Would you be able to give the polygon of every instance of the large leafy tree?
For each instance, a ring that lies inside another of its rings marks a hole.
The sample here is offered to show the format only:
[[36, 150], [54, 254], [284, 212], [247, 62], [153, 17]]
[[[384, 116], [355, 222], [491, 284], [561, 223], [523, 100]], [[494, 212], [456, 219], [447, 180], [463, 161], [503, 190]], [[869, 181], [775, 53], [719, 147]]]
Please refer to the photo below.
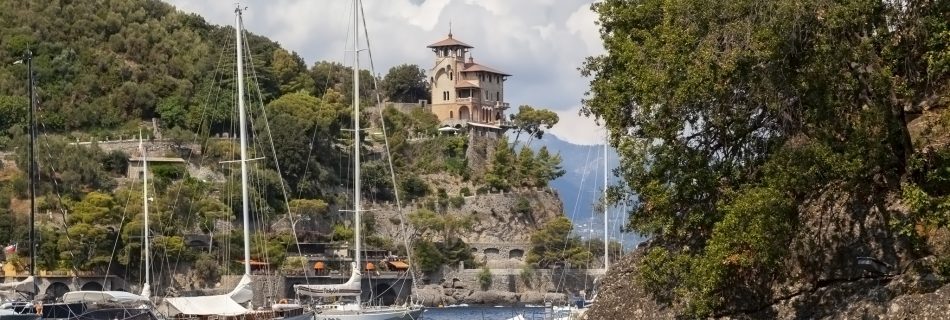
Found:
[[546, 129], [550, 129], [559, 122], [559, 117], [555, 112], [545, 109], [535, 108], [528, 105], [521, 105], [519, 109], [518, 113], [510, 115], [516, 135], [514, 140], [516, 145], [522, 133], [528, 134], [530, 139], [540, 139], [543, 135]]
[[[945, 99], [948, 86], [948, 8], [946, 3], [929, 1], [752, 1], [748, 0], [700, 1], [608, 0], [592, 5], [600, 17], [601, 33], [607, 53], [587, 59], [581, 73], [591, 78], [591, 88], [582, 111], [605, 123], [610, 130], [610, 143], [617, 148], [623, 163], [618, 172], [624, 181], [614, 197], [636, 193], [640, 201], [632, 203], [629, 228], [651, 236], [692, 260], [657, 258], [663, 268], [688, 265], [690, 278], [667, 289], [688, 297], [697, 316], [715, 311], [721, 301], [711, 297], [737, 292], [726, 288], [750, 288], [767, 282], [777, 259], [783, 257], [784, 240], [797, 226], [774, 223], [777, 214], [796, 222], [793, 204], [814, 195], [831, 182], [888, 188], [906, 171], [913, 152], [904, 113], [930, 107]], [[751, 276], [742, 284], [729, 283], [725, 278]]]
[[402, 64], [391, 68], [383, 79], [382, 86], [386, 97], [393, 102], [402, 102], [406, 103], [417, 102], [423, 99], [427, 99], [429, 95], [425, 71], [416, 65], [406, 64]]

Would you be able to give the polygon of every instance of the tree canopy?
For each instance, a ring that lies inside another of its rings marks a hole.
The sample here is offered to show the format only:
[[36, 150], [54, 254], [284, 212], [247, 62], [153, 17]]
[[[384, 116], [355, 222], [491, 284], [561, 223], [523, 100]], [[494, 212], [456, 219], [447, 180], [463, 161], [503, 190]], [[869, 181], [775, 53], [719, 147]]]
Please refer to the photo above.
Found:
[[[728, 287], [746, 287], [767, 282], [775, 260], [783, 256], [786, 243], [772, 240], [787, 238], [797, 226], [782, 224], [796, 219], [794, 204], [814, 195], [831, 182], [888, 188], [906, 171], [915, 154], [905, 121], [907, 113], [945, 103], [950, 76], [948, 48], [948, 8], [944, 3], [929, 1], [765, 1], [731, 0], [714, 2], [689, 0], [669, 1], [608, 0], [592, 5], [599, 18], [606, 54], [588, 58], [581, 72], [592, 79], [583, 112], [605, 122], [610, 132], [609, 140], [622, 157], [621, 183], [613, 194], [614, 201], [636, 193], [640, 200], [632, 203], [629, 228], [650, 236], [674, 251], [674, 255], [656, 254], [656, 268], [695, 268], [688, 276], [700, 275], [664, 288], [689, 301], [695, 315], [708, 315], [722, 302], [712, 297]], [[758, 275], [740, 286], [728, 278]], [[675, 254], [686, 255], [691, 261], [684, 264]]]
[[382, 88], [385, 95], [390, 102], [414, 103], [420, 100], [428, 100], [429, 96], [429, 91], [428, 84], [426, 80], [426, 72], [417, 65], [403, 64], [391, 68], [382, 80]]

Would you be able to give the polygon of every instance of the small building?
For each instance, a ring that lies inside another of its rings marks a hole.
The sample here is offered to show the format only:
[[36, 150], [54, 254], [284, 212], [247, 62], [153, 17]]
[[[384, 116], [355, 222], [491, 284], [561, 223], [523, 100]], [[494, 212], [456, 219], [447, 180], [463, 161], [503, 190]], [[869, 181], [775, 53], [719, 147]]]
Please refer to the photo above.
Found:
[[504, 101], [504, 84], [509, 74], [476, 62], [470, 53], [472, 46], [458, 40], [449, 32], [448, 37], [428, 46], [436, 55], [435, 66], [430, 70], [431, 98], [431, 112], [436, 115], [442, 128], [466, 129], [476, 133], [497, 135], [505, 131], [507, 123], [505, 112], [509, 107], [509, 103]]
[[[143, 176], [143, 169], [145, 160], [147, 160], [149, 166], [160, 164], [176, 164], [184, 166], [187, 163], [184, 159], [176, 157], [147, 157], [147, 159], [140, 157], [130, 157], [127, 172], [127, 178], [134, 180], [140, 180]], [[147, 177], [152, 178], [151, 174]]]

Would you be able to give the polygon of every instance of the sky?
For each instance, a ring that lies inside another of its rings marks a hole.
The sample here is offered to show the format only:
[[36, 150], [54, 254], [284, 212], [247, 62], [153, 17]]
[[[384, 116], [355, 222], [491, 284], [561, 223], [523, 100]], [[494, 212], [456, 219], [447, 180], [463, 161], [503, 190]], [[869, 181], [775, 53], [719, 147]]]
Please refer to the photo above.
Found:
[[[592, 0], [369, 0], [363, 3], [376, 74], [384, 75], [391, 67], [405, 63], [418, 65], [427, 71], [434, 63], [434, 54], [425, 46], [446, 38], [450, 27], [455, 38], [475, 47], [471, 52], [475, 61], [513, 75], [505, 83], [506, 100], [513, 106], [508, 112], [517, 112], [517, 106], [526, 104], [558, 112], [561, 121], [549, 132], [559, 138], [575, 144], [597, 144], [603, 141], [603, 130], [597, 127], [592, 119], [577, 115], [590, 80], [581, 76], [578, 70], [586, 57], [603, 54], [596, 14], [589, 10]], [[247, 8], [243, 16], [245, 30], [278, 41], [285, 49], [297, 52], [309, 65], [324, 60], [353, 64], [346, 50], [352, 50], [352, 0], [243, 0], [240, 5]], [[211, 23], [234, 25], [234, 4], [225, 1], [165, 0], [180, 10], [199, 14]], [[365, 53], [361, 58], [361, 67], [369, 69]]]

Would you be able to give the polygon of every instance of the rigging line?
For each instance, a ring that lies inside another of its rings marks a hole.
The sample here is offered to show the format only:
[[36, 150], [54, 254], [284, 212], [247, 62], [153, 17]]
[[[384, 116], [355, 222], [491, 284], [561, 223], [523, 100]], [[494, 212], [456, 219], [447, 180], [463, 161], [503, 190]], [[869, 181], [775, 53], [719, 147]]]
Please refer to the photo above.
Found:
[[[378, 84], [377, 77], [373, 76], [374, 91], [377, 102], [377, 110], [379, 114], [384, 143], [386, 151], [388, 165], [393, 185], [393, 190], [398, 213], [399, 211], [400, 226], [402, 226], [404, 246], [406, 247], [407, 255], [407, 263], [410, 267], [410, 274], [413, 281], [413, 286], [417, 285], [415, 274], [412, 270], [411, 248], [409, 238], [409, 231], [405, 219], [405, 213], [401, 204], [397, 183], [387, 131], [381, 98]], [[358, 1], [363, 24], [364, 36], [366, 44], [366, 48], [372, 74], [376, 74], [375, 66], [370, 42], [369, 38], [365, 12], [363, 11], [362, 0]]]
[[[303, 173], [303, 176], [306, 177], [309, 172], [310, 166], [310, 160], [313, 153], [313, 147], [315, 143], [318, 131], [315, 123], [313, 133], [311, 136], [310, 143], [308, 147], [307, 159]], [[332, 76], [333, 76], [336, 69], [336, 65], [329, 63], [329, 67], [327, 71], [327, 75], [326, 80], [324, 84], [323, 91], [323, 95], [321, 96], [321, 100], [325, 99], [326, 95], [330, 88], [329, 88]], [[347, 30], [345, 37], [345, 43], [349, 42], [349, 33]], [[343, 61], [346, 59], [346, 53], [344, 49], [343, 56], [340, 60]], [[331, 140], [328, 147], [332, 148], [332, 142]], [[342, 69], [342, 63], [341, 66], [341, 71]], [[349, 27], [349, 24], [346, 25]]]
[[[45, 152], [49, 161], [48, 164], [53, 174], [50, 178], [53, 185], [53, 190], [59, 202], [57, 206], [62, 217], [63, 234], [66, 238], [68, 244], [72, 246], [73, 242], [69, 234], [69, 226], [68, 226], [66, 210], [64, 207], [63, 198], [61, 193], [59, 184], [55, 177], [58, 175], [53, 164], [53, 158], [50, 152], [51, 148], [49, 142], [50, 139], [45, 124], [42, 120], [43, 114], [38, 112], [37, 122], [43, 127], [43, 135], [46, 148]], [[67, 250], [70, 256], [73, 269], [78, 270], [75, 253], [71, 250]], [[38, 160], [37, 162], [37, 168], [40, 168]], [[39, 171], [35, 174], [39, 177]], [[76, 148], [80, 147], [77, 143]], [[39, 178], [34, 177], [35, 180]], [[33, 247], [35, 244], [31, 244]]]
[[[587, 153], [584, 164], [586, 164], [583, 173], [581, 177], [580, 185], [584, 186], [588, 175], [590, 172], [590, 167], [591, 163], [590, 158], [593, 147], [588, 147]], [[583, 190], [579, 189], [577, 194], [575, 200], [574, 206], [572, 210], [571, 217], [572, 225], [576, 217], [579, 204]], [[559, 288], [561, 284], [566, 283], [566, 276], [563, 272], [559, 278], [557, 286]], [[568, 242], [568, 238], [572, 236], [569, 234], [565, 236], [564, 243], [562, 247], [562, 252], [566, 251]], [[590, 236], [588, 236], [588, 251], [590, 251], [590, 244], [589, 242]]]
[[[257, 96], [263, 119], [266, 133], [271, 147], [271, 152], [278, 176], [283, 177], [283, 174], [280, 168], [279, 160], [276, 153], [276, 148], [273, 139], [272, 131], [269, 125], [269, 120], [264, 105], [259, 82], [254, 82], [258, 94]], [[285, 207], [288, 213], [288, 218], [291, 225], [291, 231], [299, 256], [303, 256], [299, 239], [296, 233], [295, 226], [293, 219], [293, 215], [290, 211], [289, 201], [287, 188], [284, 183], [286, 181], [282, 178], [280, 178], [280, 185]], [[247, 37], [244, 37], [245, 44], [245, 48], [248, 52], [249, 67], [252, 75], [256, 77], [257, 75], [253, 57], [250, 53], [249, 44], [247, 44]], [[303, 268], [306, 283], [310, 285], [310, 279], [306, 272], [306, 263]], [[310, 151], [308, 151], [306, 166], [309, 166], [310, 158]], [[252, 116], [251, 124], [253, 128], [255, 123]], [[309, 149], [312, 150], [313, 141], [311, 141]], [[314, 129], [314, 137], [318, 130]], [[306, 168], [304, 174], [306, 177]]]
[[[115, 253], [117, 248], [125, 225], [125, 221], [128, 214], [128, 205], [131, 200], [132, 196], [132, 192], [130, 190], [127, 197], [125, 206], [123, 206], [122, 215], [117, 232], [116, 238], [114, 242], [110, 259], [104, 274], [103, 283], [106, 283], [108, 279], [108, 275], [111, 270], [112, 263], [115, 258]], [[147, 202], [147, 198], [142, 200]]]
[[[203, 112], [200, 112], [200, 119], [198, 123], [199, 131], [206, 119], [208, 122], [207, 128], [209, 137], [212, 125], [210, 105], [212, 104], [212, 97], [216, 98], [220, 92], [220, 88], [217, 85], [221, 67], [225, 61], [224, 56], [225, 51], [232, 47], [233, 42], [229, 39], [227, 44], [221, 48], [221, 52], [219, 54], [219, 58], [216, 64], [211, 83], [205, 101], [206, 103], [202, 106]], [[179, 184], [175, 192], [175, 199], [172, 206], [176, 207], [179, 202], [184, 184]], [[175, 263], [174, 263], [176, 270], [180, 264], [184, 247], [182, 247], [176, 252]], [[184, 223], [188, 226], [193, 217], [192, 210], [194, 203], [189, 203], [188, 218]], [[163, 250], [163, 259], [168, 267], [171, 268], [167, 250]], [[167, 220], [163, 221], [159, 220], [160, 224], [164, 227], [168, 227], [169, 221]], [[194, 135], [193, 142], [197, 142], [198, 135]], [[189, 153], [188, 160], [190, 160], [194, 153]], [[168, 218], [174, 219], [175, 211]], [[202, 152], [202, 158], [206, 157]], [[163, 229], [162, 235], [165, 236]]]

